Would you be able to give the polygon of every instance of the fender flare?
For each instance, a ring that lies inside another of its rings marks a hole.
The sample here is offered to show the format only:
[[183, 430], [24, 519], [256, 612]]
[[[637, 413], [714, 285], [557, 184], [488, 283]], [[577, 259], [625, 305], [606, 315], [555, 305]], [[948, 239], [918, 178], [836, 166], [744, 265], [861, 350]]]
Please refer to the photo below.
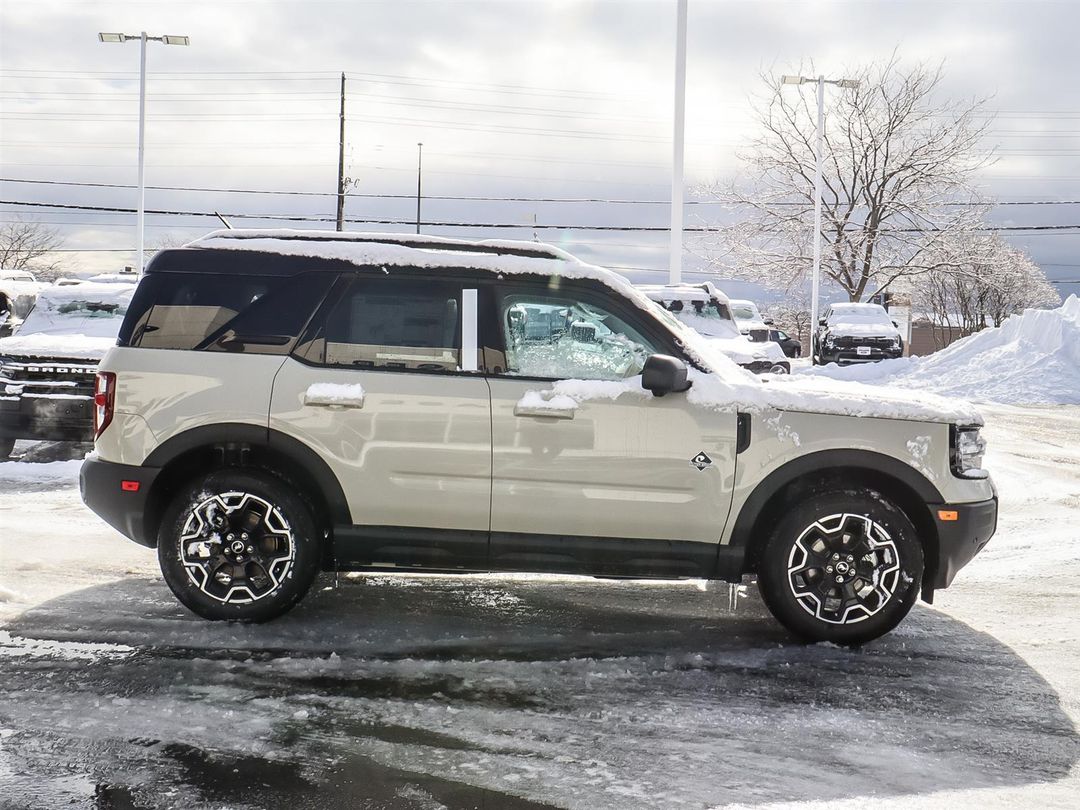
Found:
[[[937, 487], [919, 471], [897, 459], [877, 452], [853, 449], [834, 449], [811, 453], [786, 463], [765, 477], [754, 489], [742, 506], [736, 519], [728, 546], [739, 551], [742, 558], [751, 544], [753, 529], [770, 499], [785, 487], [801, 477], [815, 473], [825, 473], [836, 468], [863, 470], [891, 478], [904, 485], [926, 504], [944, 503], [944, 499]], [[911, 515], [915, 522], [919, 516]]]
[[347, 500], [338, 478], [319, 455], [299, 440], [281, 432], [257, 425], [240, 423], [220, 423], [192, 428], [170, 438], [153, 450], [142, 464], [147, 467], [164, 468], [171, 462], [190, 451], [205, 448], [237, 446], [243, 445], [266, 448], [280, 454], [306, 473], [316, 484], [329, 509], [332, 524], [351, 525], [352, 519]]

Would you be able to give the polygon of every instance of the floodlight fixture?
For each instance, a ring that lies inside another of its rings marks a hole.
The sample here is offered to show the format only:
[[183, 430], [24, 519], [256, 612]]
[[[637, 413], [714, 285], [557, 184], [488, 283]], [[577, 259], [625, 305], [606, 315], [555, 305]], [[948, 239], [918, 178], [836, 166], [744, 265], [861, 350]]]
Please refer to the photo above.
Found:
[[128, 38], [124, 33], [110, 33], [102, 32], [98, 34], [99, 40], [104, 43], [120, 43], [125, 42]]
[[163, 35], [161, 39], [166, 45], [176, 45], [187, 46], [190, 44], [190, 40], [188, 36], [176, 35]]

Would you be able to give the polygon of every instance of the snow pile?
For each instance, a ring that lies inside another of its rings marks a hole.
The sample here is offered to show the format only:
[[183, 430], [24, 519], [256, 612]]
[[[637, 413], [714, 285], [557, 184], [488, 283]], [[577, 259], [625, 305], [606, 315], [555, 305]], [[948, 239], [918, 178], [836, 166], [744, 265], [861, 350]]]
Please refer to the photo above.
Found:
[[1005, 404], [1080, 404], [1080, 299], [1073, 294], [1057, 310], [1029, 310], [1011, 317], [1000, 327], [980, 331], [932, 355], [899, 359], [843, 368], [832, 365], [808, 370], [805, 374], [836, 380], [854, 380]]
[[308, 405], [354, 405], [358, 403], [363, 403], [365, 393], [363, 387], [359, 384], [312, 383], [306, 390], [304, 396], [304, 403]]

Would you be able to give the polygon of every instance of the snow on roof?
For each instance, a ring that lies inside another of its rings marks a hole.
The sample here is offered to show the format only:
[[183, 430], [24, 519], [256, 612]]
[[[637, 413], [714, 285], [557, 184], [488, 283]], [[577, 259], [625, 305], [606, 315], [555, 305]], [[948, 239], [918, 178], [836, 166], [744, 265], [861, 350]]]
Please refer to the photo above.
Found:
[[707, 301], [714, 298], [721, 303], [728, 303], [728, 297], [710, 282], [705, 282], [698, 284], [687, 283], [672, 285], [636, 285], [638, 289], [645, 293], [652, 301]]
[[[702, 406], [725, 410], [777, 409], [923, 421], [982, 422], [979, 412], [966, 403], [923, 394], [916, 396], [902, 393], [896, 398], [876, 387], [851, 383], [846, 385], [804, 378], [799, 381], [785, 374], [782, 381], [765, 382], [736, 364], [708, 340], [673, 317], [620, 274], [582, 261], [557, 247], [539, 243], [508, 240], [475, 241], [418, 235], [278, 229], [233, 229], [215, 231], [188, 244], [185, 248], [247, 250], [336, 259], [364, 266], [405, 266], [437, 269], [447, 267], [478, 269], [500, 274], [532, 274], [598, 280], [668, 327], [691, 358], [714, 373], [696, 373], [688, 401]], [[598, 386], [586, 384], [582, 390], [591, 391]], [[619, 384], [633, 388], [633, 380]], [[495, 252], [502, 249], [518, 255]], [[524, 252], [542, 255], [519, 255]]]
[[136, 286], [107, 282], [98, 283], [92, 282], [85, 282], [77, 285], [55, 285], [41, 288], [38, 294], [39, 305], [43, 302], [50, 302], [61, 303], [79, 301], [89, 301], [103, 303], [129, 303]]

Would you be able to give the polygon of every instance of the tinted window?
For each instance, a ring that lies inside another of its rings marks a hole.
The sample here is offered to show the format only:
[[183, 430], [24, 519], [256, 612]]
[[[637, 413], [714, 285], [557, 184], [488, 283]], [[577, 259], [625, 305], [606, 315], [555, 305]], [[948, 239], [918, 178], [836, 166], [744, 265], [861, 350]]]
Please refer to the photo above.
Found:
[[356, 279], [341, 299], [328, 311], [323, 328], [301, 347], [300, 354], [307, 359], [328, 365], [358, 368], [428, 371], [456, 371], [460, 365], [460, 289], [455, 286], [429, 282], [376, 279]]
[[639, 374], [647, 357], [657, 349], [635, 328], [601, 306], [567, 297], [542, 294], [510, 294], [502, 297], [499, 308], [500, 320], [505, 336], [507, 374], [556, 379], [585, 379], [616, 380]]

